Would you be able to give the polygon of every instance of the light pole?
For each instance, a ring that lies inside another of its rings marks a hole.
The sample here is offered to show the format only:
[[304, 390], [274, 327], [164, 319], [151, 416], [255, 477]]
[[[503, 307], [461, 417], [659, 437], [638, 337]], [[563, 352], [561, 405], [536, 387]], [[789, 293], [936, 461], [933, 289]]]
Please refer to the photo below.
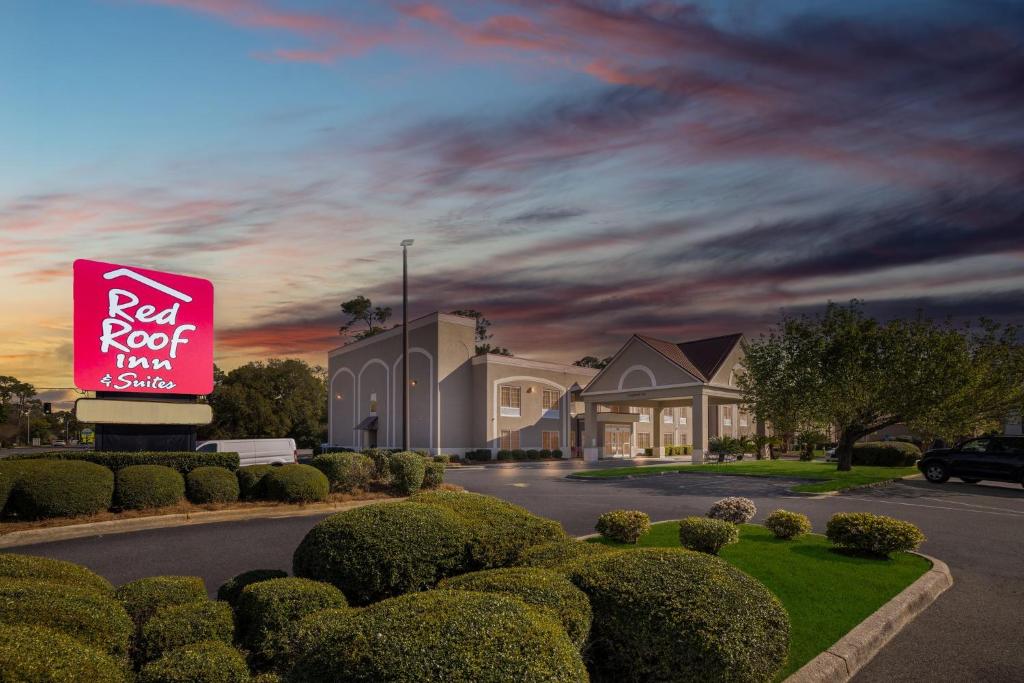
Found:
[[403, 451], [410, 451], [410, 408], [409, 385], [409, 345], [408, 322], [408, 279], [407, 256], [408, 247], [413, 245], [414, 239], [403, 239], [400, 244], [403, 249], [403, 282], [402, 307], [403, 311], [402, 334], [403, 339], [402, 372], [402, 416], [403, 420], [402, 431], [402, 437]]

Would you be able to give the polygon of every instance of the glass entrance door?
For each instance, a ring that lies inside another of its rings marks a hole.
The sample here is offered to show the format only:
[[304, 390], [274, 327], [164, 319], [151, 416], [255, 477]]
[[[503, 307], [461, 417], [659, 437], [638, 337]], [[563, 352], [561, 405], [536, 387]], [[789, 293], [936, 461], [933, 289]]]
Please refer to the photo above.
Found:
[[604, 444], [605, 455], [611, 457], [631, 457], [632, 453], [631, 442], [632, 429], [628, 426], [618, 425], [605, 425]]

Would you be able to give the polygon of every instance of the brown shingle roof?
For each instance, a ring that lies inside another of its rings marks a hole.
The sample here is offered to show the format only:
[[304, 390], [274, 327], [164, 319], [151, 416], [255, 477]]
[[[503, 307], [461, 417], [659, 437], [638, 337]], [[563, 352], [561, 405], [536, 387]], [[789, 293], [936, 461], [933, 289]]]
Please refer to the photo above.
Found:
[[731, 334], [679, 343], [674, 343], [643, 335], [635, 336], [669, 360], [704, 382], [709, 382], [721, 367], [725, 360], [742, 338], [742, 333]]

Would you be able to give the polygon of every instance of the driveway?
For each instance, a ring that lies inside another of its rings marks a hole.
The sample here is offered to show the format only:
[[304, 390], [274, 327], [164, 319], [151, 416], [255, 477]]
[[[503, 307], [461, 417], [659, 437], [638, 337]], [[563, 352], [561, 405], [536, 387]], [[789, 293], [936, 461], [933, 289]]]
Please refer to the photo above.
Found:
[[[779, 506], [808, 514], [816, 530], [822, 532], [829, 517], [838, 511], [867, 511], [895, 516], [918, 524], [929, 538], [922, 550], [948, 562], [956, 583], [887, 646], [855, 679], [859, 681], [1020, 681], [1020, 627], [1024, 605], [1024, 491], [1019, 486], [950, 484], [936, 486], [920, 481], [907, 481], [844, 495], [814, 498], [789, 493], [790, 480], [696, 474], [671, 474], [631, 480], [568, 480], [564, 475], [587, 466], [577, 461], [477, 467], [449, 471], [448, 479], [473, 491], [498, 496], [560, 521], [573, 534], [590, 533], [599, 514], [620, 507], [645, 510], [656, 521], [704, 513], [713, 501], [732, 494], [753, 498], [759, 509], [758, 519]], [[290, 569], [292, 552], [308, 530], [323, 516], [258, 520], [157, 530], [21, 547], [16, 551], [66, 559], [89, 566], [117, 584], [159, 573], [202, 575], [211, 591], [234, 574], [256, 567]]]

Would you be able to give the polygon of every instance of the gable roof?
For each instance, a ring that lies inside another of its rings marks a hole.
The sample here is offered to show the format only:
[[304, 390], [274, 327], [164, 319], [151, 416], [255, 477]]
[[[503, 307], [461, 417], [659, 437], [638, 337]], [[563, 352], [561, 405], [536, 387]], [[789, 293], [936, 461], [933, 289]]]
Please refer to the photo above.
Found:
[[642, 335], [635, 336], [667, 359], [704, 382], [710, 381], [742, 338], [741, 332], [727, 335], [676, 343]]

